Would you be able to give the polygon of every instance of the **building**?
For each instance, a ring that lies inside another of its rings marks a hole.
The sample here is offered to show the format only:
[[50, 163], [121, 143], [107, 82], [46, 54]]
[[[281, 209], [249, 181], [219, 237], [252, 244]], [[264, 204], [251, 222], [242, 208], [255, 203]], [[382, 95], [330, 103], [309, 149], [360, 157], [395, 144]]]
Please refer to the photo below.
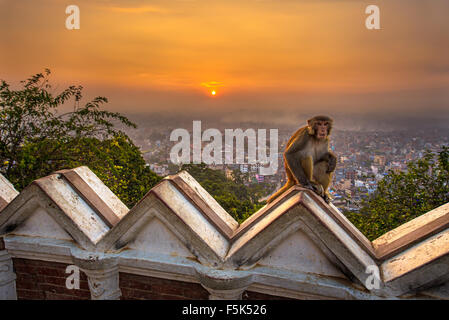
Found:
[[374, 158], [374, 164], [380, 166], [385, 166], [386, 162], [386, 157], [382, 155], [375, 155]]
[[150, 165], [150, 169], [158, 175], [160, 176], [164, 176], [168, 174], [168, 165]]
[[[294, 187], [272, 203], [261, 209], [243, 224], [239, 224], [185, 171], [166, 178], [148, 192], [139, 203], [129, 210], [86, 166], [74, 169], [60, 171], [34, 181], [19, 194], [4, 177], [0, 176], [0, 299], [277, 299], [281, 298], [306, 299], [449, 299], [449, 204], [444, 205], [393, 230], [373, 241], [367, 239], [332, 205], [328, 205], [312, 191]], [[68, 288], [66, 270], [80, 270], [80, 288]]]

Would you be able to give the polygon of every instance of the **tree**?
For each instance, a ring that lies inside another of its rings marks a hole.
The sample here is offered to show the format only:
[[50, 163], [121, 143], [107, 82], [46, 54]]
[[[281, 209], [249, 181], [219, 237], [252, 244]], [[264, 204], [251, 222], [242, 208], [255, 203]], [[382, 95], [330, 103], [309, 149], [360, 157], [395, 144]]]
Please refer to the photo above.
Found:
[[391, 170], [388, 173], [379, 183], [376, 191], [373, 196], [363, 201], [359, 212], [345, 212], [345, 214], [352, 223], [362, 231], [370, 240], [374, 239], [408, 221], [409, 221], [437, 207], [449, 202], [449, 147], [443, 146], [441, 151], [437, 154], [427, 151], [421, 159], [408, 163], [406, 172], [395, 172]]
[[247, 186], [243, 183], [248, 180], [246, 175], [237, 170], [233, 171], [232, 175], [234, 179], [232, 180], [227, 179], [223, 171], [207, 168], [206, 164], [202, 163], [200, 164], [184, 164], [181, 169], [189, 172], [200, 184], [237, 222], [241, 223], [251, 215], [265, 205], [265, 202], [259, 202], [257, 196], [261, 194], [265, 195], [272, 190], [269, 188], [264, 189], [264, 192], [259, 189], [262, 187], [256, 187], [252, 185]]
[[[8, 178], [19, 191], [34, 180], [61, 169], [88, 165], [122, 201], [129, 206], [134, 205], [160, 178], [146, 167], [140, 151], [123, 131], [117, 129], [117, 124], [133, 128], [137, 126], [119, 113], [100, 110], [100, 106], [108, 100], [104, 97], [97, 97], [80, 107], [83, 87], [79, 86], [72, 86], [54, 95], [49, 80], [50, 70], [46, 69], [44, 73], [39, 73], [22, 82], [22, 89], [12, 90], [9, 84], [2, 80], [0, 84], [0, 172]], [[66, 106], [71, 100], [74, 104], [73, 111], [61, 113], [60, 108]]]

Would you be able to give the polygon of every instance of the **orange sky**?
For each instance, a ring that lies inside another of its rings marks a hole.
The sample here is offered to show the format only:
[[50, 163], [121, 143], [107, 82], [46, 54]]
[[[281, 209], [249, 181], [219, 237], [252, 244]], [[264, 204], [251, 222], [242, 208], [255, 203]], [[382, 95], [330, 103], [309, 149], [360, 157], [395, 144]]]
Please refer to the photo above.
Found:
[[[52, 71], [53, 82], [63, 87], [69, 84], [82, 84], [89, 95], [102, 95], [110, 98], [109, 108], [127, 111], [192, 108], [210, 110], [228, 108], [270, 109], [285, 108], [343, 109], [422, 108], [449, 109], [449, 2], [445, 0], [399, 0], [377, 1], [343, 0], [144, 0], [140, 1], [126, 0], [0, 0], [0, 77], [12, 83], [49, 67]], [[370, 31], [365, 28], [365, 7], [370, 4], [380, 5], [382, 30]], [[81, 30], [65, 30], [65, 7], [71, 4], [79, 5], [81, 13]], [[214, 98], [209, 94], [213, 86], [218, 93]]]

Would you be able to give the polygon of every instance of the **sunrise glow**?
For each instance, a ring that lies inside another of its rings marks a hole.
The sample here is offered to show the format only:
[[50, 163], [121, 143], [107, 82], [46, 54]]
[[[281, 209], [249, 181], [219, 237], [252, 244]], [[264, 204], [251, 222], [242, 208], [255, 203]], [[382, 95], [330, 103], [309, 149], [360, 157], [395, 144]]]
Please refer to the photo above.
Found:
[[180, 111], [195, 108], [209, 111], [247, 108], [258, 110], [264, 108], [278, 112], [279, 107], [295, 110], [299, 107], [314, 110], [358, 110], [362, 104], [364, 110], [373, 110], [397, 108], [421, 108], [430, 104], [440, 109], [447, 108], [446, 88], [449, 81], [447, 69], [449, 48], [447, 42], [449, 21], [447, 15], [449, 4], [447, 0], [432, 0], [431, 3], [415, 0], [413, 6], [408, 5], [411, 0], [386, 1], [381, 8], [382, 30], [368, 30], [365, 26], [365, 3], [353, 1], [213, 1], [205, 5], [198, 1], [175, 1], [77, 0], [76, 4], [81, 10], [80, 30], [68, 30], [65, 25], [65, 6], [53, 0], [0, 1], [0, 23], [5, 45], [0, 52], [2, 63], [0, 79], [19, 81], [48, 67], [52, 70], [52, 82], [62, 84], [83, 84], [87, 96], [103, 95], [109, 99], [108, 109], [141, 112], [172, 109]]

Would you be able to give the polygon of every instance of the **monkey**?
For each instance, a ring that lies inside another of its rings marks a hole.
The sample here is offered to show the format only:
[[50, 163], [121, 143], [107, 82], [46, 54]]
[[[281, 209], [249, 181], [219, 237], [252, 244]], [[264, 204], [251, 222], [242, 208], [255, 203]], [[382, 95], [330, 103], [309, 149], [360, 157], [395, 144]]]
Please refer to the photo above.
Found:
[[312, 190], [319, 195], [329, 204], [331, 200], [328, 190], [336, 167], [337, 157], [330, 151], [329, 144], [329, 138], [333, 124], [333, 120], [329, 117], [320, 115], [307, 120], [307, 125], [297, 130], [288, 141], [284, 153], [284, 164], [287, 177], [287, 183], [267, 200], [269, 204], [295, 184], [298, 184], [305, 188]]

